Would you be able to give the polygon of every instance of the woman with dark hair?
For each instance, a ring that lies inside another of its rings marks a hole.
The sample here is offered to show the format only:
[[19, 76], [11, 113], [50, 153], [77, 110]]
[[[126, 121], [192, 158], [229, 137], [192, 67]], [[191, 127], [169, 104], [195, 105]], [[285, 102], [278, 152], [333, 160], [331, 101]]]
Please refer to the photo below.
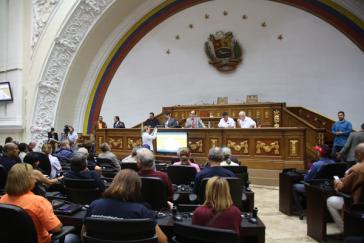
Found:
[[64, 176], [52, 179], [48, 179], [39, 167], [38, 168], [39, 162], [39, 158], [37, 153], [33, 152], [31, 152], [24, 157], [24, 163], [30, 164], [32, 166], [33, 170], [33, 175], [36, 181], [35, 188], [34, 186], [33, 192], [38, 195], [43, 195], [44, 197], [45, 191], [44, 185], [45, 186], [47, 187], [58, 183], [63, 177]]
[[192, 224], [198, 225], [232, 230], [240, 234], [241, 212], [233, 203], [230, 192], [229, 185], [226, 179], [222, 177], [215, 176], [209, 179], [206, 186], [205, 193], [205, 200], [204, 204], [195, 210], [193, 214], [192, 220]]
[[[139, 203], [141, 191], [141, 180], [136, 172], [128, 169], [123, 169], [114, 178], [111, 184], [104, 193], [104, 198], [96, 200], [91, 203], [86, 213], [85, 218], [90, 217], [113, 217], [123, 219], [144, 219], [148, 218], [153, 219], [155, 218], [154, 212], [146, 208], [143, 204]], [[156, 233], [158, 237], [158, 242], [161, 243], [167, 242], [167, 238], [156, 223]]]
[[20, 143], [18, 146], [19, 151], [19, 155], [18, 155], [21, 161], [22, 163], [24, 159], [24, 158], [26, 155], [28, 151], [28, 150], [27, 146], [28, 147], [26, 143]]

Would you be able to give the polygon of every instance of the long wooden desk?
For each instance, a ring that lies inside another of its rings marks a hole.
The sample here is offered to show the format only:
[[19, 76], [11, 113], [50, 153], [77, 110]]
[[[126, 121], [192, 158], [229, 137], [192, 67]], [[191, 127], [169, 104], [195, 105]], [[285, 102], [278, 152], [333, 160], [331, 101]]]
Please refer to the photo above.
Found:
[[[211, 147], [218, 146], [226, 146], [231, 148], [233, 155], [239, 159], [242, 163], [250, 168], [257, 169], [269, 169], [280, 170], [284, 168], [290, 168], [305, 169], [305, 145], [306, 141], [305, 134], [306, 128], [300, 128], [290, 127], [288, 128], [267, 128], [245, 129], [235, 128], [237, 129], [215, 129], [211, 128], [199, 129], [168, 129], [169, 131], [180, 130], [187, 131], [188, 137], [188, 145], [191, 150], [193, 158], [200, 163], [206, 162], [208, 151]], [[98, 129], [96, 132], [96, 151], [100, 152], [99, 147], [101, 143], [106, 142], [110, 145], [113, 152], [120, 158], [128, 155], [134, 146], [142, 145], [140, 129], [132, 128], [134, 129]], [[163, 155], [157, 155], [158, 157], [163, 158]]]

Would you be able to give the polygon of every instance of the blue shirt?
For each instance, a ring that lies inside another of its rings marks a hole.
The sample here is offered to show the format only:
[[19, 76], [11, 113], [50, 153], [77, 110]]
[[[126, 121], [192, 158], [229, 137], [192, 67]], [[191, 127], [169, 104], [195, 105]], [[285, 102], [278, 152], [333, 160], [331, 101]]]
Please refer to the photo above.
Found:
[[59, 149], [56, 153], [55, 156], [61, 159], [61, 158], [65, 158], [69, 160], [72, 157], [73, 153], [71, 150], [63, 148]]
[[[332, 128], [332, 132], [335, 137], [333, 146], [344, 146], [347, 140], [349, 135], [352, 131], [352, 126], [351, 122], [344, 120], [342, 121], [337, 121], [333, 124]], [[334, 134], [337, 132], [343, 132], [343, 134], [339, 135]]]
[[86, 179], [94, 179], [97, 185], [97, 187], [101, 190], [99, 191], [103, 191], [105, 190], [105, 186], [103, 181], [101, 180], [99, 175], [94, 171], [85, 170], [80, 172], [70, 171], [65, 174], [65, 178], [76, 179], [81, 179], [79, 180]]
[[319, 160], [314, 163], [313, 164], [307, 174], [305, 174], [304, 179], [305, 182], [309, 182], [316, 177], [317, 174], [323, 165], [335, 163], [334, 161], [328, 158], [321, 157]]
[[210, 178], [215, 176], [226, 177], [235, 177], [235, 174], [229, 170], [226, 169], [220, 166], [217, 166], [213, 167], [205, 167], [196, 175], [194, 183], [194, 192], [197, 194], [202, 180], [205, 178]]
[[135, 202], [127, 202], [119, 200], [106, 198], [102, 198], [94, 201], [91, 203], [86, 213], [85, 217], [114, 217], [122, 219], [151, 219], [155, 222], [155, 215], [154, 211], [147, 209], [143, 204]]

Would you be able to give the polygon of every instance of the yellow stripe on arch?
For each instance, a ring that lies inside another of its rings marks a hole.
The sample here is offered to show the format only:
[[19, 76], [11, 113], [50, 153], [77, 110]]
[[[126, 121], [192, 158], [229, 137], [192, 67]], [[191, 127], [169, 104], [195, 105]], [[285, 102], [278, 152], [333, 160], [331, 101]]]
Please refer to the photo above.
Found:
[[117, 43], [108, 56], [98, 74], [90, 94], [89, 99], [87, 105], [86, 113], [84, 117], [83, 128], [83, 133], [87, 135], [88, 122], [91, 112], [93, 102], [96, 96], [96, 92], [99, 85], [107, 67], [110, 63], [112, 59], [113, 58], [120, 47], [131, 34], [135, 32], [138, 28], [152, 16], [167, 6], [171, 4], [177, 0], [167, 0], [162, 3], [153, 9], [135, 23]]

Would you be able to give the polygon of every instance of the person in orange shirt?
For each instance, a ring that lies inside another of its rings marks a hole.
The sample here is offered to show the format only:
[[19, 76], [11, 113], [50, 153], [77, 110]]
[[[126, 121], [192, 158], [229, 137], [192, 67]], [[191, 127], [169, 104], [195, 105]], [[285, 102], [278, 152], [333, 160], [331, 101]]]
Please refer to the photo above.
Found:
[[[60, 232], [62, 229], [62, 224], [53, 211], [51, 203], [41, 196], [34, 195], [31, 191], [35, 185], [35, 179], [33, 175], [33, 169], [30, 164], [22, 163], [21, 164], [17, 164], [12, 167], [8, 174], [7, 180], [5, 188], [6, 194], [0, 198], [0, 203], [8, 204], [17, 206], [23, 209], [31, 216], [37, 233], [38, 243], [51, 243], [51, 234]], [[72, 243], [79, 242], [78, 237], [72, 234], [66, 236], [65, 243]]]

